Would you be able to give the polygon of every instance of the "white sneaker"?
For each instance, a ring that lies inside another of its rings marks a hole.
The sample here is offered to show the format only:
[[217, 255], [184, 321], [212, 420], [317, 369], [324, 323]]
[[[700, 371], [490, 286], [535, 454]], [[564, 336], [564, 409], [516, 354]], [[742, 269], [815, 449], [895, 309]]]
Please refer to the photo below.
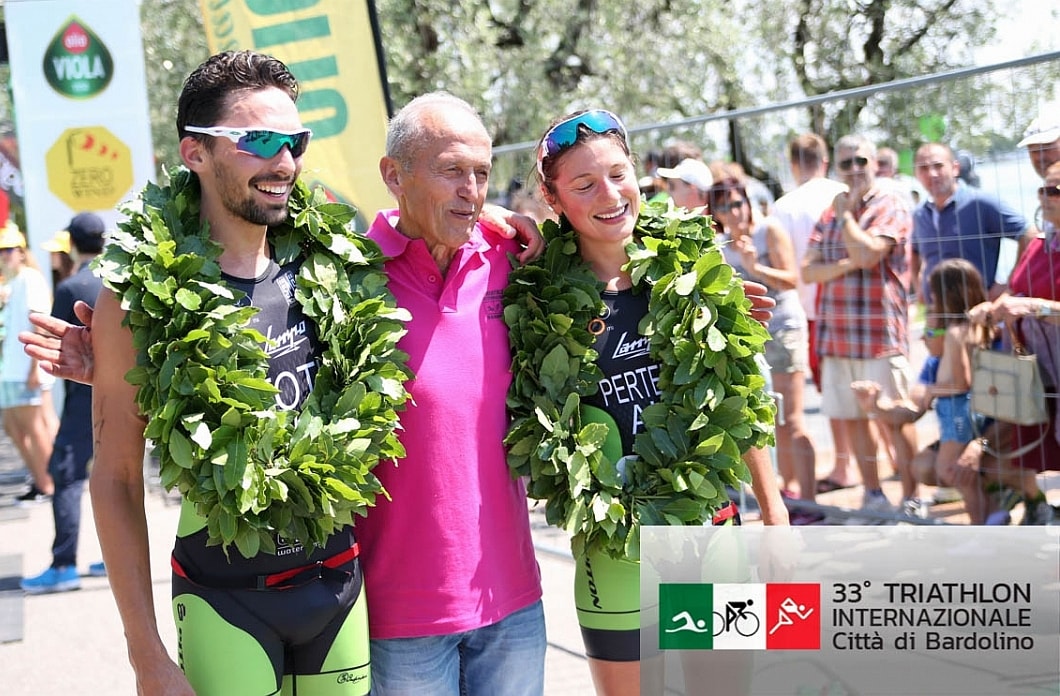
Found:
[[903, 498], [901, 509], [904, 515], [921, 519], [928, 519], [928, 503], [921, 499], [916, 497]]

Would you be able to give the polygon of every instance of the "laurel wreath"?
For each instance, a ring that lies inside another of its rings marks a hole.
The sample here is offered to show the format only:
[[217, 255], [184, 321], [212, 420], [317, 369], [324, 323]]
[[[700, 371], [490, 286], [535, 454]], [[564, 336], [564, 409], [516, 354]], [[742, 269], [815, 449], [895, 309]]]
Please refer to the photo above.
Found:
[[207, 224], [201, 222], [198, 178], [181, 167], [165, 189], [149, 183], [140, 196], [142, 211], [131, 207], [96, 264], [96, 272], [118, 296], [139, 357], [126, 379], [137, 388], [137, 404], [148, 420], [144, 436], [155, 443], [161, 466], [161, 481], [168, 491], [176, 487], [206, 521], [210, 544], [234, 545], [247, 559], [261, 552], [274, 553], [276, 535], [312, 548], [322, 546], [331, 534], [365, 512], [385, 490], [371, 470], [382, 460], [401, 458], [405, 452], [396, 435], [398, 412], [407, 401], [405, 355], [395, 347], [409, 317], [387, 290], [380, 249], [348, 228], [355, 211], [347, 205], [328, 202], [322, 190], [312, 191], [297, 181], [290, 198], [288, 222], [269, 228], [268, 236], [278, 265], [302, 258], [294, 297], [316, 326], [323, 354], [311, 393], [298, 412], [278, 410], [275, 389], [267, 380], [266, 338], [247, 324], [258, 308], [236, 305], [244, 294], [225, 285], [218, 260], [223, 249], [209, 238]]
[[626, 266], [635, 287], [650, 291], [648, 311], [639, 324], [639, 333], [649, 338], [651, 357], [660, 363], [659, 383], [660, 400], [642, 411], [645, 430], [635, 437], [633, 461], [626, 460], [623, 477], [601, 451], [609, 426], [581, 421], [581, 398], [596, 392], [601, 375], [588, 324], [604, 312], [600, 283], [580, 258], [574, 231], [549, 221], [541, 229], [549, 245], [539, 260], [512, 271], [505, 295], [505, 316], [513, 351], [513, 379], [507, 402], [514, 419], [506, 437], [509, 466], [514, 475], [528, 477], [528, 497], [545, 501], [546, 520], [570, 533], [576, 553], [598, 548], [617, 558], [639, 559], [640, 525], [701, 525], [729, 501], [726, 488], [751, 479], [741, 456], [749, 447], [772, 444], [775, 407], [755, 358], [770, 336], [751, 316], [741, 281], [723, 258], [708, 218], [672, 208], [666, 203], [643, 204]]

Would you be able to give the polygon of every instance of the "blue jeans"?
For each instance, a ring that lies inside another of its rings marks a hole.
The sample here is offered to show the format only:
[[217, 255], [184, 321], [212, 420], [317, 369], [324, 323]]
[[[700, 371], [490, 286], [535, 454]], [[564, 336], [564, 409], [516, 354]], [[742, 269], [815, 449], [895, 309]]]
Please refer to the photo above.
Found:
[[59, 438], [55, 444], [49, 460], [48, 470], [54, 481], [54, 489], [52, 502], [55, 536], [52, 548], [52, 567], [76, 566], [84, 484], [86, 480], [88, 460], [83, 456], [92, 452], [81, 451]]
[[541, 600], [506, 617], [498, 623], [461, 633], [426, 637], [371, 640], [372, 696], [542, 696], [544, 689], [544, 661], [546, 646], [543, 606]]

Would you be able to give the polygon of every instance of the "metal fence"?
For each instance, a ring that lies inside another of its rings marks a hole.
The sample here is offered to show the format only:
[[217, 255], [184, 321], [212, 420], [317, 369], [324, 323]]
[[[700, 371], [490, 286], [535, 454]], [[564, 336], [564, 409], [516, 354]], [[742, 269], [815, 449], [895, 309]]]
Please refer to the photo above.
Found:
[[[627, 125], [633, 150], [642, 161], [646, 154], [679, 139], [700, 147], [707, 162], [716, 159], [751, 163], [767, 186], [778, 192], [794, 187], [784, 150], [793, 135], [811, 130], [813, 109], [827, 113], [835, 124], [835, 135], [858, 133], [898, 151], [900, 172], [911, 177], [915, 148], [924, 142], [941, 141], [970, 156], [983, 187], [1033, 219], [1037, 206], [1035, 191], [1040, 184], [1026, 157], [1015, 146], [1029, 122], [1057, 95], [1056, 85], [1060, 82], [1060, 52], [1052, 52], [1016, 60], [905, 79], [812, 97], [666, 122]], [[499, 197], [510, 180], [527, 181], [534, 169], [533, 151], [535, 140], [494, 146], [494, 182]], [[855, 120], [843, 121], [851, 104], [864, 102]], [[736, 123], [737, 138], [732, 138], [732, 123]]]
[[[915, 149], [924, 142], [943, 142], [966, 157], [965, 174], [974, 174], [974, 184], [1041, 225], [1036, 192], [1041, 183], [1026, 154], [1015, 147], [1027, 125], [1057, 97], [1056, 86], [1060, 77], [1060, 51], [992, 65], [956, 70], [791, 101], [662, 123], [628, 124], [631, 144], [638, 158], [678, 140], [701, 147], [704, 159], [749, 162], [765, 184], [777, 194], [794, 187], [786, 157], [786, 145], [794, 135], [811, 130], [814, 115], [829, 114], [833, 126], [830, 140], [848, 133], [858, 133], [899, 152], [899, 170], [914, 193], [923, 194], [912, 175]], [[534, 141], [496, 146], [493, 181], [502, 187], [507, 181], [529, 179], [534, 168]], [[823, 506], [807, 502], [800, 507], [825, 512], [834, 524], [851, 517], [869, 517], [880, 523], [900, 520], [921, 524], [938, 524], [940, 519], [911, 519], [898, 512], [871, 514], [837, 505]], [[1060, 474], [1041, 481], [1043, 486], [1058, 484]], [[843, 116], [857, 111], [857, 117], [844, 122]], [[847, 109], [856, 101], [863, 109]]]

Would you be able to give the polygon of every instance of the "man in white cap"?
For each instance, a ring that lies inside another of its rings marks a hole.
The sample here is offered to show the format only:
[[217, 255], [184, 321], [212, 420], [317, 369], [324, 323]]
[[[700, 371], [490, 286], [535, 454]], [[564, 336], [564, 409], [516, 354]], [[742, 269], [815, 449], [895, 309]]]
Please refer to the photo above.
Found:
[[656, 171], [657, 176], [665, 180], [669, 194], [677, 206], [707, 214], [708, 193], [714, 180], [708, 165], [701, 160], [691, 158], [687, 158], [680, 161], [676, 167], [670, 168], [659, 167]]
[[1060, 160], [1060, 102], [1055, 102], [1043, 107], [1038, 117], [1031, 122], [1025, 131], [1023, 139], [1018, 143], [1018, 147], [1027, 149], [1032, 165], [1039, 176], [1044, 179], [1046, 170], [1054, 163]]

